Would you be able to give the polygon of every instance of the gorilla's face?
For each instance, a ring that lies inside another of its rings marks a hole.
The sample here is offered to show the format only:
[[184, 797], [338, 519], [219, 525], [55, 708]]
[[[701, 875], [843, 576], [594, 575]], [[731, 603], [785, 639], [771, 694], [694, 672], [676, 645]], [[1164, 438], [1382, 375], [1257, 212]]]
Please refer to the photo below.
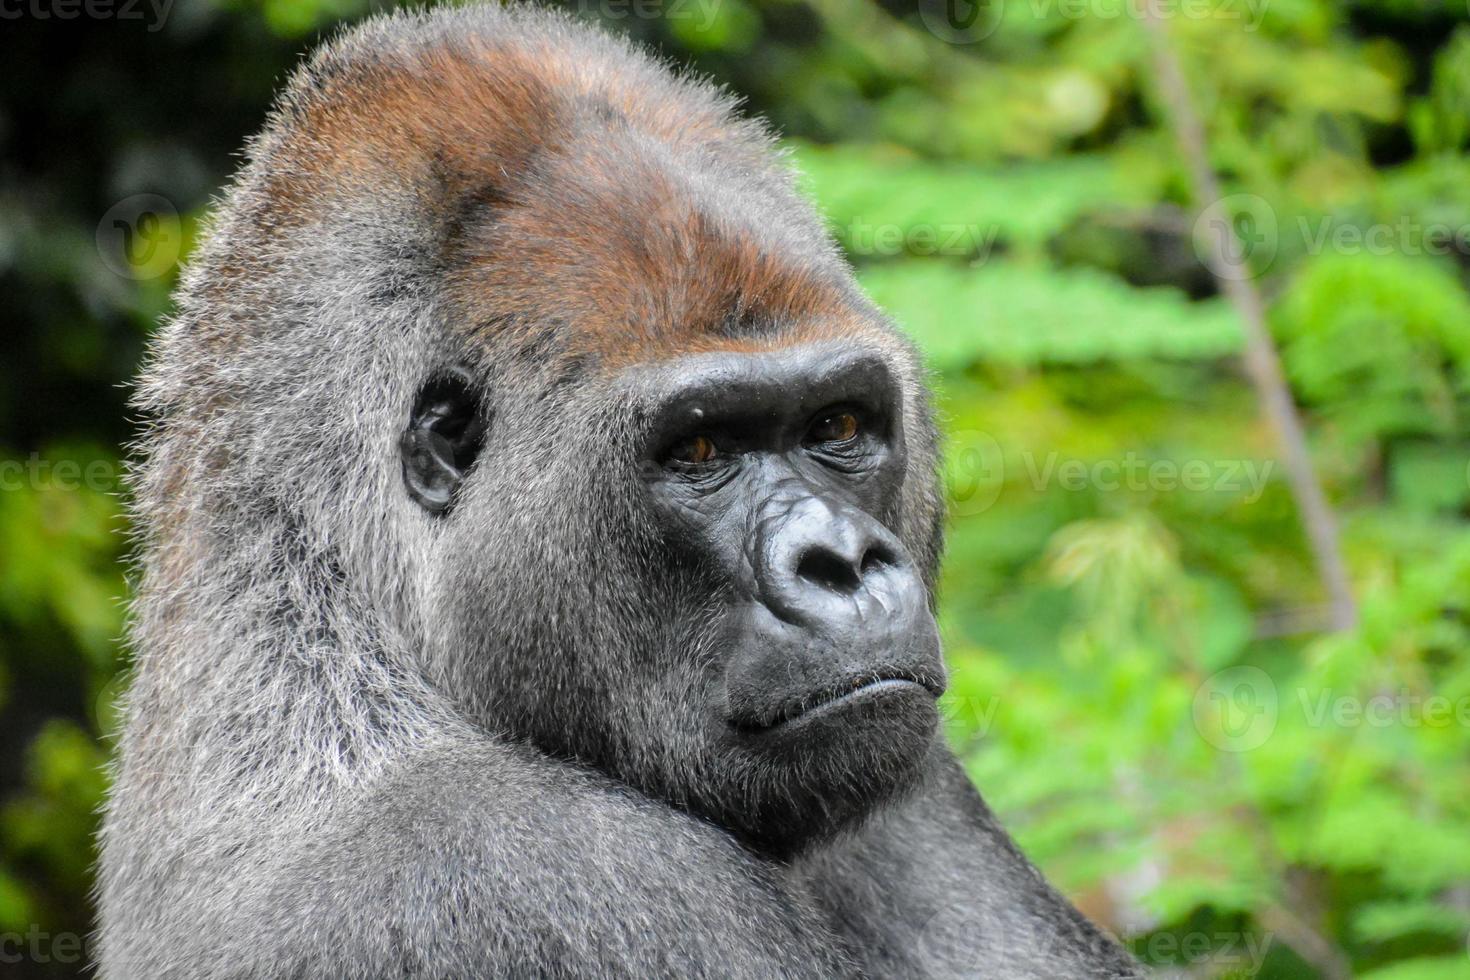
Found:
[[525, 164], [497, 166], [493, 188], [471, 182], [446, 207], [448, 348], [419, 385], [402, 441], [406, 495], [419, 503], [433, 576], [426, 654], [430, 673], [479, 726], [529, 743], [548, 755], [588, 764], [647, 794], [706, 816], [766, 849], [789, 851], [842, 827], [913, 783], [935, 734], [943, 671], [927, 590], [939, 549], [932, 428], [914, 356], [857, 288], [808, 206], [790, 191], [786, 175], [728, 141], [705, 145], [697, 128], [662, 145], [589, 109]]
[[647, 505], [660, 532], [664, 556], [680, 555], [691, 584], [703, 580], [714, 605], [710, 615], [686, 620], [695, 634], [678, 640], [674, 655], [696, 648], [710, 651], [697, 687], [705, 744], [718, 761], [712, 782], [720, 787], [724, 819], [760, 838], [786, 841], [836, 826], [907, 782], [935, 730], [935, 700], [945, 684], [937, 636], [922, 578], [908, 549], [886, 525], [897, 516], [907, 459], [902, 432], [900, 388], [883, 358], [856, 345], [796, 348], [776, 353], [703, 355], [677, 361], [641, 383], [659, 394], [643, 455]]
[[842, 827], [913, 783], [935, 732], [944, 673], [927, 591], [914, 555], [897, 534], [909, 460], [904, 438], [902, 386], [882, 353], [859, 342], [826, 342], [761, 352], [692, 354], [622, 370], [608, 385], [587, 385], [565, 398], [526, 399], [491, 411], [466, 394], [475, 384], [440, 380], [426, 386], [403, 444], [406, 485], [442, 530], [450, 570], [444, 584], [456, 670], [444, 683], [460, 690], [481, 724], [531, 742], [546, 752], [595, 765], [633, 786], [713, 819], [758, 845], [786, 853]]

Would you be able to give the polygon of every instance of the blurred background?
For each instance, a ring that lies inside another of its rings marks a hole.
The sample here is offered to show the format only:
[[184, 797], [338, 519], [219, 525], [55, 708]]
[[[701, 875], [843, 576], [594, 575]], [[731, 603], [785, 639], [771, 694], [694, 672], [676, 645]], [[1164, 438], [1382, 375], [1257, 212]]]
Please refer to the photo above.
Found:
[[[865, 285], [927, 351], [950, 439], [947, 476], [953, 511], [942, 600], [954, 685], [946, 704], [950, 735], [989, 801], [1050, 878], [1165, 976], [1413, 979], [1470, 978], [1470, 13], [1465, 0], [1160, 0], [1150, 17], [1142, 0], [579, 0], [570, 7], [726, 84], [777, 125]], [[127, 543], [120, 461], [137, 423], [126, 406], [128, 382], [209, 206], [299, 55], [336, 25], [384, 8], [355, 0], [0, 0], [0, 344], [0, 976], [78, 976], [90, 941], [89, 865], [120, 679]]]

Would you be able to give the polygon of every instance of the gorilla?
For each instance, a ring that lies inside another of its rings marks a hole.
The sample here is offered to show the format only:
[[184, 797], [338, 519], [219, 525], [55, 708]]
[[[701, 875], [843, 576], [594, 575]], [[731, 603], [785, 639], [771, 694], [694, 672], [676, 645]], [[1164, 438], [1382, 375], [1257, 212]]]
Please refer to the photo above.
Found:
[[935, 730], [945, 677], [932, 609], [943, 525], [933, 417], [916, 353], [860, 290], [761, 124], [737, 116], [732, 98], [594, 30], [534, 8], [471, 7], [379, 17], [319, 49], [291, 80], [204, 237], [150, 356], [135, 403], [149, 420], [135, 477], [139, 580], [130, 630], [135, 662], [100, 844], [98, 965], [104, 978], [334, 977], [1137, 977], [1132, 960], [1046, 884], [1000, 828]]

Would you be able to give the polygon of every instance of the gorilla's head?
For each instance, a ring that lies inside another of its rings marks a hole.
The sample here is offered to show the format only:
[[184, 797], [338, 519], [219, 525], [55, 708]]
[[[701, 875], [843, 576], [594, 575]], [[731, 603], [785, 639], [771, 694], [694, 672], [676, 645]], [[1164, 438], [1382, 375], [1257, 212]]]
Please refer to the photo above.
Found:
[[427, 383], [404, 437], [406, 491], [437, 516], [441, 663], [452, 666], [444, 685], [461, 693], [480, 723], [529, 740], [544, 750], [606, 769], [639, 789], [689, 807], [763, 845], [784, 850], [836, 829], [912, 783], [933, 734], [944, 676], [926, 582], [933, 544], [905, 519], [905, 508], [930, 479], [925, 454], [916, 473], [910, 440], [917, 418], [900, 364], [859, 336], [684, 354], [557, 383], [557, 367], [535, 384], [519, 379], [508, 392], [481, 368]]
[[[305, 309], [291, 335], [334, 380], [319, 391], [278, 352], [262, 367], [278, 390], [242, 394], [301, 412], [303, 445], [313, 404], [346, 416], [347, 438], [310, 446], [311, 466], [289, 460], [290, 442], [257, 442], [317, 486], [337, 479], [353, 547], [331, 544], [344, 577], [373, 576], [385, 605], [396, 607], [423, 673], [474, 725], [590, 768], [732, 829], [753, 845], [784, 853], [843, 828], [914, 783], [934, 737], [944, 674], [931, 607], [940, 531], [934, 428], [916, 355], [861, 292], [761, 127], [734, 115], [731, 101], [704, 84], [676, 77], [613, 39], [583, 39], [579, 61], [536, 33], [572, 29], [549, 17], [521, 27], [505, 42], [484, 34], [485, 13], [460, 37], [452, 15], [392, 42], [359, 33], [319, 54], [291, 87], [277, 128], [256, 147], [264, 176], [241, 192], [229, 253], [205, 256], [214, 277], [283, 310]], [[327, 404], [331, 391], [357, 386], [352, 402]]]

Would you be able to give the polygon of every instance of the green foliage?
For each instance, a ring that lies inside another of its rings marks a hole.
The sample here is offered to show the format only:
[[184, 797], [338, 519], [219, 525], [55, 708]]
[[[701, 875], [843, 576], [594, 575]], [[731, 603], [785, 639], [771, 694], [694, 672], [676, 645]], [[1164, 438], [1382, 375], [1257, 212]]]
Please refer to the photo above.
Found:
[[1451, 435], [1465, 428], [1466, 397], [1470, 395], [1470, 300], [1452, 267], [1420, 257], [1399, 255], [1328, 255], [1306, 264], [1276, 309], [1284, 356], [1297, 392], [1357, 436]]
[[1434, 61], [1432, 81], [1428, 97], [1416, 103], [1410, 118], [1411, 129], [1421, 147], [1428, 152], [1451, 151], [1462, 149], [1470, 137], [1470, 30], [1461, 28], [1440, 51]]
[[[1195, 252], [1193, 200], [1133, 2], [1009, 3], [983, 36], [946, 44], [932, 4], [773, 0], [611, 3], [568, 4], [730, 85], [778, 125], [864, 287], [913, 337], [932, 364], [949, 445], [944, 474], [953, 507], [941, 606], [954, 677], [944, 703], [950, 736], [986, 797], [1049, 875], [1153, 964], [1201, 977], [1361, 976], [1384, 980], [1470, 977], [1470, 403], [1470, 11], [1457, 2], [1303, 0], [1172, 5], [1163, 25], [1180, 53], [1226, 193], [1249, 195], [1254, 265], [1318, 469], [1338, 510], [1362, 619], [1349, 633], [1323, 634], [1321, 589], [1271, 432], [1239, 367], [1243, 330]], [[123, 528], [116, 468], [128, 427], [120, 385], [134, 371], [142, 337], [165, 308], [172, 279], [125, 280], [104, 267], [93, 244], [102, 213], [127, 194], [164, 194], [180, 211], [183, 248], [281, 77], [311, 37], [370, 11], [366, 0], [205, 0], [178, 7], [158, 33], [90, 19], [8, 25], [27, 34], [7, 72], [46, 82], [46, 99], [13, 85], [0, 95], [0, 286], [19, 315], [0, 366], [0, 738], [15, 750], [0, 758], [0, 930], [87, 931], [88, 860], [120, 662]], [[81, 50], [91, 71], [55, 72]]]
[[111, 667], [113, 646], [120, 631], [119, 601], [124, 591], [121, 575], [114, 563], [123, 526], [115, 499], [82, 482], [86, 473], [101, 477], [103, 485], [114, 484], [118, 466], [103, 450], [90, 447], [70, 447], [25, 460], [5, 460], [6, 472], [27, 475], [8, 478], [6, 490], [0, 493], [0, 572], [0, 614], [23, 626], [32, 626], [49, 617], [67, 630], [92, 661]]
[[1362, 980], [1464, 980], [1467, 974], [1464, 955], [1450, 955], [1438, 957], [1426, 957], [1409, 960], [1381, 969], [1374, 970], [1362, 975]]
[[[1466, 363], [1470, 329], [1464, 273], [1470, 210], [1458, 85], [1463, 31], [1432, 52], [1405, 46], [1399, 33], [1357, 33], [1324, 3], [1271, 4], [1257, 32], [1212, 19], [1169, 22], [1207, 117], [1217, 166], [1235, 190], [1256, 194], [1270, 220], [1262, 281], [1290, 380], [1309, 415], [1321, 470], [1347, 516], [1345, 538], [1363, 605], [1361, 624], [1347, 635], [1315, 636], [1316, 578], [1274, 448], [1249, 389], [1229, 367], [1243, 340], [1236, 316], [1199, 276], [1179, 166], [1159, 112], [1141, 121], [1118, 107], [1155, 100], [1137, 24], [1126, 19], [1034, 17], [1011, 10], [970, 65], [995, 98], [961, 129], [979, 135], [1031, 114], [1008, 139], [926, 138], [916, 129], [797, 149], [797, 159], [872, 297], [895, 314], [940, 371], [952, 448], [946, 472], [955, 513], [944, 585], [953, 681], [947, 703], [950, 731], [978, 784], [1049, 873], [1078, 895], [1150, 881], [1117, 909], [1141, 930], [1133, 946], [1152, 963], [1179, 964], [1160, 939], [1183, 939], [1216, 922], [1199, 976], [1308, 976], [1319, 970], [1470, 976], [1463, 897], [1470, 879], [1466, 773], [1470, 655], [1463, 559], [1467, 540]], [[1026, 78], [1043, 93], [1072, 71], [1074, 132], [1092, 134], [1075, 152], [1040, 136], [1063, 128], [1042, 100], [1014, 97], [1008, 83]], [[1426, 150], [1387, 169], [1374, 156], [1394, 139]], [[1227, 952], [1228, 938], [1259, 940], [1260, 956], [1243, 964]], [[1432, 74], [1428, 96], [1408, 95], [1416, 71]], [[940, 115], [963, 104], [936, 88]], [[1208, 477], [1182, 486], [1190, 464]]]
[[[933, 252], [972, 256], [996, 239], [1006, 248], [1032, 255], [1083, 215], [1146, 204], [1148, 189], [1109, 157], [1078, 155], [1016, 167], [979, 167], [926, 161], [907, 151], [881, 145], [818, 147], [802, 145], [796, 148], [795, 163], [805, 176], [804, 187], [819, 201], [844, 246], [855, 253], [874, 246], [880, 228], [912, 229], [928, 225], [935, 229]], [[947, 244], [951, 236], [969, 251]]]
[[[7, 853], [20, 864], [46, 867], [49, 879], [70, 890], [85, 890], [91, 880], [93, 813], [105, 786], [103, 771], [106, 754], [94, 737], [70, 721], [53, 719], [44, 725], [27, 750], [25, 788], [0, 809], [0, 834], [5, 839]], [[0, 925], [12, 931], [26, 932], [27, 919], [0, 921]], [[10, 911], [24, 913], [27, 907], [23, 901]]]
[[882, 264], [863, 271], [862, 281], [876, 302], [884, 306], [921, 346], [937, 368], [958, 369], [981, 360], [1018, 364], [1090, 364], [1126, 358], [1221, 356], [1241, 349], [1240, 325], [1222, 301], [1192, 304], [1174, 289], [1135, 289], [1109, 275], [1088, 269], [1056, 270], [1001, 261], [978, 268], [928, 262]]

